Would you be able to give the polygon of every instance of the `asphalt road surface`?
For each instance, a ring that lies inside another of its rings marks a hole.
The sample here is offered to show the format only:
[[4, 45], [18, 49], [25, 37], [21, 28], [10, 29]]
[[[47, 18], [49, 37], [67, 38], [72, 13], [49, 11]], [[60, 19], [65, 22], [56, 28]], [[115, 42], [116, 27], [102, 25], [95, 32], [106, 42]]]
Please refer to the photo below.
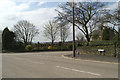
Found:
[[17, 53], [3, 54], [2, 57], [2, 77], [5, 78], [118, 78], [118, 64], [108, 63], [107, 63], [101, 62], [103, 63], [98, 62], [81, 60], [77, 60], [65, 58], [60, 55], [66, 54], [70, 54], [73, 52], [69, 51], [64, 51], [66, 52], [45, 52], [27, 53]]

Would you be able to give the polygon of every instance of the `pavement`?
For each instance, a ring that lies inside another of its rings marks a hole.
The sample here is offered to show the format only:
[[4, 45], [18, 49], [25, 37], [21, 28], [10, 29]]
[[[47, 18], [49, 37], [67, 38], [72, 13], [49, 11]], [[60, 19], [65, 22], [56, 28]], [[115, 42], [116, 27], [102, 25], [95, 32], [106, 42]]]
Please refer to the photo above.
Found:
[[5, 78], [118, 78], [118, 64], [110, 63], [112, 62], [107, 63], [97, 62], [87, 60], [87, 61], [83, 59], [78, 59], [78, 60], [71, 58], [63, 56], [67, 54], [72, 54], [72, 51], [60, 51], [58, 52], [44, 52], [26, 53], [14, 53], [2, 54], [2, 77]]
[[[80, 59], [92, 61], [104, 62], [113, 63], [118, 63], [118, 58], [116, 57], [112, 57], [100, 55], [90, 54], [78, 54], [80, 55], [76, 55], [75, 59]], [[74, 56], [71, 54], [68, 54], [64, 55], [64, 57], [72, 58]]]

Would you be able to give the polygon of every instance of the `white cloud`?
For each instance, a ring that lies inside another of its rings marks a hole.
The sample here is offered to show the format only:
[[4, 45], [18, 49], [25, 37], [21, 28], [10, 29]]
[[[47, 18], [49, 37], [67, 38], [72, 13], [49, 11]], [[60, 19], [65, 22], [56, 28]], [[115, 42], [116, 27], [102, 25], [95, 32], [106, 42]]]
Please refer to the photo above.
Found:
[[[31, 22], [32, 23], [37, 26], [38, 29], [40, 29], [40, 35], [37, 36], [35, 39], [36, 39], [36, 43], [38, 41], [43, 42], [41, 41], [46, 41], [48, 40], [44, 38], [42, 33], [43, 29], [43, 25], [49, 20], [56, 16], [55, 7], [49, 8], [41, 8], [34, 10], [26, 10], [31, 6], [29, 5], [33, 2], [23, 3], [22, 3], [18, 5], [14, 2], [10, 0], [4, 0], [0, 2], [0, 14], [1, 12], [0, 17], [0, 30], [2, 30], [6, 27], [8, 27], [12, 30], [13, 30], [13, 26], [20, 20], [27, 20]], [[44, 2], [40, 2], [39, 4], [44, 4]], [[39, 36], [39, 40], [38, 37], [38, 36]]]
[[7, 26], [13, 26], [14, 22], [15, 24], [18, 19], [19, 21], [19, 17], [18, 13], [20, 13], [25, 10], [29, 8], [29, 5], [27, 4], [23, 4], [25, 3], [18, 5], [16, 5], [16, 3], [10, 0], [1, 0], [0, 3], [0, 29], [2, 29], [2, 30]]
[[8, 0], [1, 0], [0, 3], [0, 13], [6, 12], [6, 10], [13, 6], [15, 6], [15, 3]]
[[43, 1], [39, 2], [38, 6], [39, 6], [45, 3], [46, 2]]
[[20, 6], [15, 6], [11, 7], [11, 9], [15, 10], [18, 11], [16, 10], [20, 11], [25, 10], [29, 8], [29, 5], [24, 3], [22, 4], [18, 5]]
[[104, 7], [110, 10], [114, 10], [118, 8], [118, 2], [113, 3], [115, 4], [110, 4]]

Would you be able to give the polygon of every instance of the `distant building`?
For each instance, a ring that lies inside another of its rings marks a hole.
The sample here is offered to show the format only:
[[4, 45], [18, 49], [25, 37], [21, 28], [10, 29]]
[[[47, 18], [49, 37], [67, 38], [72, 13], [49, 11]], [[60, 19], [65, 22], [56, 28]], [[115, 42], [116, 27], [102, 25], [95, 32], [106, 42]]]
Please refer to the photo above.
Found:
[[[92, 37], [92, 41], [98, 40], [102, 40], [102, 36], [103, 30], [94, 30], [92, 34], [93, 36]], [[95, 37], [96, 35], [96, 39]], [[98, 36], [98, 37], [97, 38], [97, 36]]]

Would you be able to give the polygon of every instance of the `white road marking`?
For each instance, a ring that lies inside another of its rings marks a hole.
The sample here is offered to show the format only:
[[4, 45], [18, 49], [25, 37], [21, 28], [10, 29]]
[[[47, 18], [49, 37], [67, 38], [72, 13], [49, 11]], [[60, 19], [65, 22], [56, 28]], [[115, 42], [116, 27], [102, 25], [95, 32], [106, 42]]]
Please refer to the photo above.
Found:
[[57, 66], [55, 67], [60, 68], [70, 70], [78, 72], [85, 73], [98, 76], [101, 76], [101, 74], [89, 72], [80, 70], [68, 68], [64, 67]]

